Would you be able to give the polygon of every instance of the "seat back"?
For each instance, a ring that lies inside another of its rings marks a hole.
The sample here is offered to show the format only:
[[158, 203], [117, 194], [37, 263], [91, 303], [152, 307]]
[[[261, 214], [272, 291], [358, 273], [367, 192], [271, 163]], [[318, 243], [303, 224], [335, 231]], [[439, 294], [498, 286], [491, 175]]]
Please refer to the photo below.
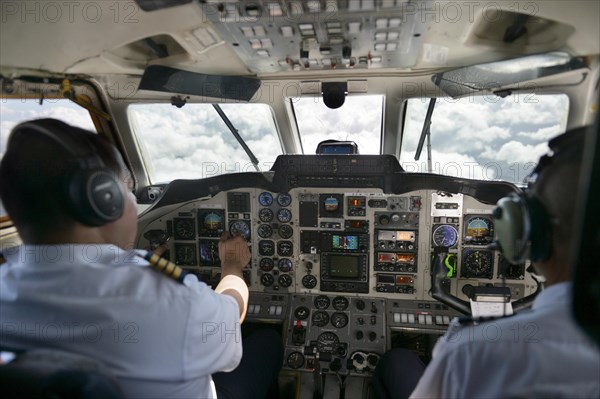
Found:
[[0, 383], [3, 398], [31, 398], [64, 399], [68, 398], [83, 399], [124, 399], [124, 395], [116, 380], [105, 366], [97, 360], [81, 355], [53, 349], [33, 349], [19, 354], [10, 363], [0, 366]]

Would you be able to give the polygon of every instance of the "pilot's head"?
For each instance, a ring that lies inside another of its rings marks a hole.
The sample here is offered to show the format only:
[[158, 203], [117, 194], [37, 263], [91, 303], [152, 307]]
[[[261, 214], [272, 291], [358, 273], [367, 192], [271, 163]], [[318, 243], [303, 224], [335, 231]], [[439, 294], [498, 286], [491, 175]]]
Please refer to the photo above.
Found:
[[0, 167], [0, 196], [24, 243], [29, 244], [92, 243], [112, 243], [123, 248], [131, 247], [135, 237], [137, 225], [137, 215], [134, 198], [130, 192], [131, 178], [117, 149], [101, 136], [54, 119], [41, 119], [19, 124], [12, 131]]
[[529, 258], [538, 272], [546, 277], [546, 284], [550, 285], [570, 279], [571, 258], [573, 251], [577, 194], [579, 190], [579, 179], [585, 129], [579, 128], [568, 132], [549, 141], [550, 152], [540, 158], [538, 165], [530, 176], [530, 185], [524, 193], [511, 195], [500, 200], [494, 214], [496, 221], [496, 241], [507, 260], [512, 263], [522, 263]]
[[577, 214], [577, 197], [579, 192], [580, 172], [585, 132], [585, 128], [580, 128], [568, 132], [549, 141], [550, 153], [541, 157], [537, 167], [532, 175], [534, 179], [528, 191], [528, 195], [536, 198], [541, 204], [547, 215], [550, 242], [548, 255], [539, 259], [533, 259], [534, 266], [538, 272], [544, 275], [549, 285], [570, 279], [573, 252], [576, 243], [574, 239], [576, 231], [575, 221]]

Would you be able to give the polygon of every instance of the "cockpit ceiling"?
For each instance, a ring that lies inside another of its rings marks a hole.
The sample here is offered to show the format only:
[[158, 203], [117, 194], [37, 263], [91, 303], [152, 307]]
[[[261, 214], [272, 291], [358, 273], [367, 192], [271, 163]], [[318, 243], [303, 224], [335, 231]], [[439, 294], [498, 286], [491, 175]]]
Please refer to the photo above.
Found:
[[[462, 2], [399, 0], [326, 0], [304, 1], [281, 0], [223, 1], [190, 1], [182, 5], [158, 1], [167, 7], [146, 12], [135, 2], [2, 2], [0, 61], [3, 76], [23, 69], [61, 73], [141, 75], [148, 65], [164, 65], [208, 74], [278, 76], [350, 74], [389, 72], [401, 73], [468, 65], [546, 51], [563, 50], [573, 55], [591, 55], [600, 53], [598, 17], [600, 13], [600, 3], [596, 1], [578, 1], [502, 2], [494, 1]], [[507, 41], [505, 36], [509, 27], [524, 32]], [[527, 17], [520, 29], [514, 23]]]

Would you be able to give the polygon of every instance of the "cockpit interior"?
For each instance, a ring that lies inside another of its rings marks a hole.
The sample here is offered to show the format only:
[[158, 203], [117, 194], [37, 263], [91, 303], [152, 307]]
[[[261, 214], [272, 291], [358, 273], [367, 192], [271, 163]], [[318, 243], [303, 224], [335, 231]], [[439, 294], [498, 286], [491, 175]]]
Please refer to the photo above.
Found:
[[[503, 197], [523, 191], [539, 157], [548, 151], [548, 140], [570, 129], [596, 124], [599, 111], [600, 53], [600, 2], [592, 1], [276, 0], [134, 0], [65, 2], [3, 1], [0, 19], [1, 157], [12, 127], [25, 119], [56, 117], [106, 136], [119, 150], [129, 169], [138, 206], [138, 232], [132, 247], [153, 250], [162, 247], [161, 256], [214, 288], [221, 278], [218, 238], [225, 232], [244, 237], [253, 257], [242, 273], [251, 295], [243, 328], [266, 327], [281, 333], [285, 353], [279, 380], [280, 398], [370, 398], [370, 379], [380, 357], [391, 348], [411, 349], [427, 364], [436, 341], [454, 318], [471, 316], [479, 296], [493, 298], [498, 312], [526, 311], [545, 283], [527, 263], [511, 264], [494, 245], [496, 203]], [[20, 244], [18, 233], [4, 209], [0, 209], [2, 251]]]

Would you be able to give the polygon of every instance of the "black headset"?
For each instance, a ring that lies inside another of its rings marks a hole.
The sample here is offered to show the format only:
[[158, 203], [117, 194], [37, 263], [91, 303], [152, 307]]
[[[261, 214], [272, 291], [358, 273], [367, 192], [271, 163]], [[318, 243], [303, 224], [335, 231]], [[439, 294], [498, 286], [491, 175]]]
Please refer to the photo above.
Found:
[[[526, 192], [514, 193], [499, 200], [493, 214], [495, 221], [495, 243], [508, 261], [512, 264], [523, 264], [528, 258], [532, 261], [545, 261], [551, 256], [552, 248], [552, 238], [553, 222], [552, 217], [541, 202], [529, 188]], [[559, 160], [563, 160], [580, 158], [583, 147], [585, 128], [579, 128], [560, 135], [549, 141], [550, 154], [541, 157], [536, 167], [530, 176], [537, 177], [541, 171]]]
[[528, 193], [514, 193], [499, 200], [493, 213], [495, 233], [495, 241], [505, 258], [512, 264], [523, 264], [528, 259], [535, 261], [544, 261], [550, 257], [552, 249], [552, 225], [550, 216], [545, 208], [538, 198]]
[[[24, 133], [24, 140], [32, 132], [38, 133], [50, 139], [59, 145], [69, 153], [73, 159], [66, 172], [63, 192], [70, 213], [78, 221], [86, 225], [96, 227], [119, 219], [124, 212], [125, 197], [120, 183], [114, 172], [107, 168], [91, 142], [83, 135], [87, 133], [82, 129], [75, 128], [55, 119], [40, 119], [19, 124], [13, 130], [11, 139]], [[66, 130], [81, 130], [81, 137], [76, 134], [80, 132], [71, 133]]]

